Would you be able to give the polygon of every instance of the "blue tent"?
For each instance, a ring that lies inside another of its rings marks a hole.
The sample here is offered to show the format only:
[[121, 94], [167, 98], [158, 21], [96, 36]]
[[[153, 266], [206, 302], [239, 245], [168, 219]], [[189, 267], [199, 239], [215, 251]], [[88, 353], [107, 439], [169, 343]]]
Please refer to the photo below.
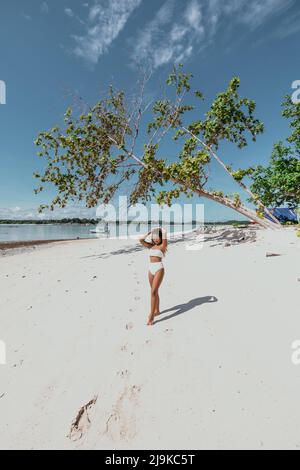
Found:
[[[286, 222], [291, 221], [289, 222], [297, 223], [298, 222], [297, 213], [293, 210], [289, 208], [277, 208], [273, 209], [269, 209], [277, 219], [281, 222]], [[270, 219], [271, 221], [271, 219], [266, 213], [266, 218]]]

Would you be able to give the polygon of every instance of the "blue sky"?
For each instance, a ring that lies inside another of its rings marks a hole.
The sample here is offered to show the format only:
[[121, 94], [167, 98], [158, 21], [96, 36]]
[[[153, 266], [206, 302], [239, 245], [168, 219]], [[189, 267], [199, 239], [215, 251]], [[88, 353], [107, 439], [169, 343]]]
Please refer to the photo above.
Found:
[[[33, 143], [39, 131], [61, 124], [64, 111], [79, 95], [87, 103], [94, 103], [110, 83], [131, 93], [137, 78], [137, 66], [141, 63], [151, 64], [153, 72], [148, 88], [149, 96], [157, 96], [163, 82], [174, 62], [182, 62], [187, 70], [193, 73], [195, 86], [204, 92], [208, 104], [217, 93], [225, 89], [232, 76], [237, 75], [241, 77], [241, 94], [257, 100], [257, 114], [266, 124], [266, 133], [242, 152], [227, 145], [221, 149], [225, 161], [238, 167], [256, 163], [267, 163], [274, 142], [287, 136], [288, 126], [281, 116], [281, 104], [284, 94], [292, 94], [291, 83], [300, 79], [299, 55], [300, 33], [300, 0], [72, 0], [3, 0], [1, 5], [0, 28], [0, 79], [6, 83], [6, 104], [0, 106], [0, 217], [19, 218], [34, 217], [38, 204], [48, 202], [54, 194], [53, 189], [36, 197], [33, 192], [36, 183], [31, 174], [42, 169], [42, 163], [36, 155], [37, 151]], [[231, 193], [238, 188], [214, 165], [211, 170], [214, 175], [211, 186]], [[223, 219], [235, 217], [234, 213], [213, 203], [205, 201], [206, 219]], [[87, 215], [89, 212], [71, 206], [60, 216]], [[165, 155], [174, 152], [172, 145], [165, 143], [163, 149]]]

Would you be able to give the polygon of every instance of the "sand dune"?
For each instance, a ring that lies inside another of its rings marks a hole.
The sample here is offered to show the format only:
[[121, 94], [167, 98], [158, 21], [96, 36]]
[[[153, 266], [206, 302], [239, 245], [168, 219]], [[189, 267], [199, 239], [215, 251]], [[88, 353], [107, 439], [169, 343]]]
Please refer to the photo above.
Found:
[[[206, 235], [203, 250], [187, 250], [185, 241], [171, 243], [165, 262], [166, 276], [161, 291], [161, 315], [153, 327], [146, 327], [146, 319], [149, 312], [149, 291], [147, 275], [147, 253], [133, 241], [91, 240], [58, 243], [0, 259], [1, 294], [0, 305], [0, 339], [7, 345], [7, 364], [0, 367], [0, 449], [175, 449], [284, 448], [295, 449], [300, 447], [299, 426], [300, 422], [299, 397], [300, 366], [294, 366], [291, 360], [293, 341], [300, 339], [300, 270], [299, 265], [300, 241], [294, 229], [284, 229], [277, 232], [226, 229]], [[282, 255], [267, 258], [266, 252]]]

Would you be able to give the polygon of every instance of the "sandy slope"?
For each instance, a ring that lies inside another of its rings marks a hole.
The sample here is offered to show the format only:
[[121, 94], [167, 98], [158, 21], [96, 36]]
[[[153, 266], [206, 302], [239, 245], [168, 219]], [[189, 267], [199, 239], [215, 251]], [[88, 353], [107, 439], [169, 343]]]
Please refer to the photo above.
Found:
[[[291, 343], [300, 337], [300, 270], [299, 265], [300, 241], [291, 228], [277, 233], [259, 232], [257, 242], [225, 247], [226, 238], [213, 235], [204, 244], [204, 250], [188, 251], [184, 242], [171, 244], [166, 261], [166, 276], [161, 292], [163, 313], [153, 329], [144, 325], [150, 307], [145, 250], [140, 250], [133, 241], [92, 241], [67, 242], [0, 259], [1, 298], [0, 303], [0, 338], [7, 343], [7, 365], [0, 367], [0, 449], [120, 448], [300, 448], [299, 424], [300, 368], [291, 363]], [[266, 258], [266, 251], [282, 253], [282, 257]]]

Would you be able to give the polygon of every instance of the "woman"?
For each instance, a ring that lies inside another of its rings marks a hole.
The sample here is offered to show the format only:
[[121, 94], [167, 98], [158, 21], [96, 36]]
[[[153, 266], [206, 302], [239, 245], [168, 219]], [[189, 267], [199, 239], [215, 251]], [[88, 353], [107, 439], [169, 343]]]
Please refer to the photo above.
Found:
[[[167, 233], [165, 229], [157, 228], [152, 230], [142, 237], [140, 239], [140, 243], [144, 246], [149, 249], [149, 257], [150, 259], [148, 276], [151, 288], [151, 311], [149, 316], [147, 325], [153, 325], [155, 316], [159, 315], [159, 305], [160, 301], [159, 296], [159, 289], [163, 280], [165, 271], [163, 266], [162, 259], [166, 252], [167, 248]], [[151, 242], [146, 242], [146, 238], [151, 234]]]

